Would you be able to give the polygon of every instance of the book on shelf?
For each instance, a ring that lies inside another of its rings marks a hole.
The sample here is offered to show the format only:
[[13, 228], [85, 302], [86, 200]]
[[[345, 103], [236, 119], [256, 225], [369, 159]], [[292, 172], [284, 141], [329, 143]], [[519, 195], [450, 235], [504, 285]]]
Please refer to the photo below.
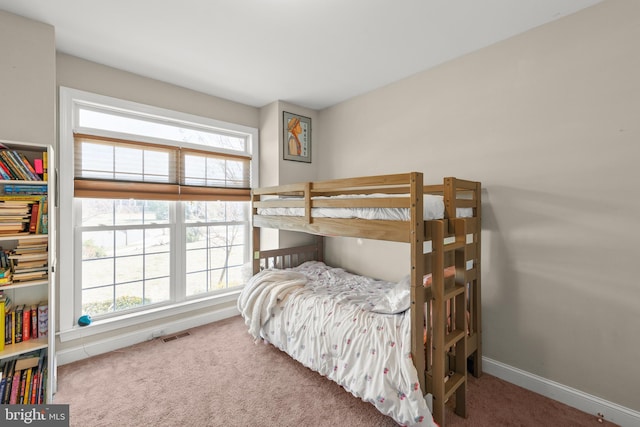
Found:
[[[29, 204], [25, 201], [0, 200], [0, 216], [19, 216], [23, 217], [31, 214], [31, 209]], [[7, 195], [2, 197], [8, 197]]]
[[47, 244], [43, 244], [45, 245], [39, 245], [29, 246], [21, 245], [16, 248], [10, 253], [14, 254], [23, 255], [35, 253], [40, 253], [47, 250]]
[[9, 257], [10, 260], [14, 260], [14, 264], [16, 262], [26, 261], [43, 260], [48, 258], [48, 253], [44, 252], [35, 252], [31, 253], [26, 253], [16, 254], [12, 253]]
[[11, 276], [11, 279], [14, 280], [22, 274], [23, 276], [28, 273], [45, 272], [45, 274], [48, 270], [47, 259], [39, 259], [37, 260], [22, 260], [18, 265], [14, 260], [14, 265]]
[[40, 207], [40, 203], [33, 203], [31, 209], [31, 214], [28, 231], [35, 234], [37, 232], [38, 226], [38, 212]]
[[36, 172], [34, 167], [24, 153], [14, 150], [4, 149], [0, 151], [0, 169], [3, 169], [0, 173], [5, 180], [10, 179], [28, 181], [42, 181], [42, 177], [38, 174]]
[[13, 326], [11, 310], [12, 312], [12, 303], [10, 297], [6, 295], [5, 296], [1, 290], [0, 292], [0, 314], [3, 314], [0, 317], [0, 325], [2, 325], [2, 328], [0, 328], [0, 338], [2, 338], [0, 344], [0, 351], [4, 350], [4, 346], [13, 344], [12, 328]]
[[44, 239], [40, 238], [30, 239], [18, 239], [18, 243], [16, 247], [7, 254], [8, 260], [14, 274], [24, 269], [45, 266], [47, 265], [49, 253], [48, 252], [48, 238], [45, 237]]
[[34, 368], [29, 368], [27, 371], [27, 376], [26, 383], [24, 388], [22, 404], [29, 404], [30, 402], [31, 390], [34, 373]]
[[5, 346], [5, 336], [6, 330], [5, 326], [6, 310], [5, 308], [6, 304], [6, 298], [4, 295], [0, 295], [0, 351], [3, 351]]
[[16, 155], [15, 156], [15, 151], [11, 150], [5, 150], [3, 153], [7, 155], [5, 157], [10, 164], [10, 166], [14, 171], [16, 176], [21, 180], [28, 180], [30, 179], [25, 169], [21, 163], [21, 159], [19, 162]]
[[28, 391], [27, 389], [29, 382], [31, 378], [31, 368], [26, 368], [22, 370], [21, 381], [19, 390], [17, 404], [24, 404], [25, 395]]
[[22, 329], [22, 338], [23, 342], [27, 341], [31, 339], [31, 315], [30, 306], [25, 305], [23, 308]]
[[17, 270], [13, 273], [11, 279], [12, 283], [17, 284], [24, 282], [29, 282], [39, 280], [46, 280], [48, 276], [48, 267], [34, 267], [32, 268], [25, 269], [25, 271]]
[[[1, 295], [0, 299], [4, 301], [4, 307], [0, 309], [1, 316], [0, 317], [0, 337], [5, 346], [14, 344], [32, 339], [45, 338], [48, 334], [48, 308], [46, 302], [21, 306], [14, 311], [12, 308], [11, 299], [5, 295]], [[0, 352], [4, 346], [0, 344]], [[20, 317], [23, 321], [16, 321]]]
[[30, 215], [13, 215], [5, 214], [0, 216], [0, 224], [5, 225], [18, 225], [23, 227], [30, 222]]
[[0, 222], [0, 235], [13, 234], [17, 234], [25, 232], [25, 223], [18, 222], [16, 223], [4, 223]]
[[0, 235], [17, 235], [24, 234], [29, 232], [33, 234], [48, 234], [48, 202], [47, 195], [43, 194], [17, 195], [9, 195], [5, 194], [0, 196]]
[[11, 345], [13, 343], [12, 338], [12, 318], [11, 309], [7, 308], [5, 308], [4, 325], [4, 332], [3, 334], [5, 346], [7, 345]]
[[[2, 266], [1, 268], [0, 266], [0, 287], [3, 286], [8, 285], [12, 283], [12, 271], [8, 266], [6, 267]], [[0, 264], [5, 264], [1, 261], [5, 258], [2, 256], [5, 252], [0, 250]]]
[[30, 221], [30, 211], [26, 214], [21, 213], [13, 214], [9, 212], [5, 212], [5, 210], [0, 207], [0, 222], [21, 222], [25, 223]]
[[13, 179], [18, 180], [27, 180], [25, 173], [21, 169], [17, 163], [16, 165], [15, 159], [10, 155], [11, 150], [0, 150], [0, 161], [6, 166], [10, 173]]
[[27, 173], [31, 180], [36, 181], [40, 181], [41, 177], [36, 173], [35, 169], [32, 165], [28, 158], [23, 153], [16, 151], [13, 152], [19, 157], [23, 164]]
[[0, 168], [2, 168], [6, 175], [8, 175], [10, 180], [17, 180], [21, 179], [16, 173], [8, 160], [6, 158], [6, 150], [2, 150], [1, 152], [0, 150]]
[[47, 349], [40, 349], [10, 359], [5, 362], [2, 368], [2, 380], [0, 380], [0, 404], [40, 404], [45, 403], [46, 389], [47, 365]]
[[2, 268], [3, 272], [3, 276], [7, 275], [11, 273], [11, 267], [10, 262], [8, 258], [8, 251], [2, 250], [0, 247], [0, 268]]
[[42, 180], [44, 181], [48, 181], [48, 153], [49, 152], [45, 151], [42, 154], [42, 169], [43, 167]]
[[39, 234], [48, 234], [48, 199], [45, 197], [41, 202], [39, 210], [38, 226], [36, 232]]
[[40, 247], [46, 250], [48, 243], [48, 235], [43, 235], [41, 236], [34, 236], [29, 238], [23, 239], [18, 238], [18, 248], [36, 247]]
[[2, 386], [2, 392], [0, 395], [0, 399], [1, 399], [0, 403], [5, 404], [9, 402], [11, 387], [13, 381], [13, 377], [15, 370], [15, 366], [16, 360], [11, 358], [5, 365], [5, 372], [2, 372], [4, 376]]
[[11, 328], [10, 332], [11, 336], [11, 344], [15, 344], [17, 342], [16, 339], [16, 319], [17, 317], [15, 308], [13, 308], [11, 312], [11, 317], [10, 322]]
[[0, 198], [0, 201], [2, 201], [2, 205], [9, 206], [27, 206], [31, 202], [38, 199], [38, 196], [33, 197], [25, 196], [4, 196]]
[[15, 283], [23, 282], [27, 281], [42, 280], [46, 279], [48, 276], [48, 271], [44, 270], [43, 271], [39, 271], [19, 273], [15, 273], [12, 277], [12, 282]]
[[43, 301], [38, 304], [38, 338], [44, 338], [48, 336], [48, 302]]
[[7, 256], [10, 262], [13, 260], [14, 265], [17, 263], [29, 261], [37, 261], [41, 262], [48, 259], [49, 238], [46, 236], [38, 237], [25, 239], [17, 238], [18, 242], [15, 249], [11, 250]]
[[42, 177], [44, 172], [43, 163], [43, 159], [39, 158], [35, 158], [37, 159], [34, 159], [34, 168], [36, 172], [36, 173]]
[[23, 340], [22, 332], [23, 330], [22, 322], [24, 309], [24, 305], [23, 304], [16, 306], [14, 318], [15, 318], [14, 323], [14, 329], [13, 334], [15, 337], [14, 343], [21, 343]]
[[17, 402], [19, 391], [21, 379], [22, 371], [14, 368], [9, 400], [7, 403], [12, 404], [17, 404]]
[[4, 403], [4, 392], [6, 388], [6, 384], [7, 378], [11, 377], [11, 370], [12, 360], [8, 360], [10, 361], [5, 362], [2, 366], [0, 378], [0, 404]]
[[14, 316], [13, 309], [9, 307], [7, 303], [5, 303], [5, 330], [4, 334], [5, 340], [5, 345], [9, 345], [14, 344]]
[[48, 237], [28, 239], [19, 239], [16, 248], [9, 252], [7, 256], [11, 269], [11, 278], [12, 282], [22, 282], [26, 281], [46, 279], [48, 275]]
[[39, 397], [38, 390], [41, 386], [42, 371], [44, 364], [44, 352], [38, 359], [38, 364], [34, 369], [34, 373], [32, 383], [30, 400], [29, 404], [37, 404]]
[[3, 163], [0, 161], [0, 177], [4, 180], [11, 180], [12, 178], [11, 174]]
[[7, 195], [37, 194], [43, 194], [43, 195], [48, 193], [48, 186], [45, 184], [36, 185], [38, 184], [4, 184], [4, 193]]
[[47, 260], [35, 260], [33, 261], [22, 261], [20, 265], [14, 265], [12, 273], [12, 278], [15, 273], [15, 269], [17, 268], [18, 272], [27, 272], [41, 270], [47, 270]]
[[31, 337], [35, 339], [39, 338], [38, 329], [38, 311], [37, 306], [36, 304], [32, 304], [30, 308], [31, 318], [30, 320], [31, 324]]

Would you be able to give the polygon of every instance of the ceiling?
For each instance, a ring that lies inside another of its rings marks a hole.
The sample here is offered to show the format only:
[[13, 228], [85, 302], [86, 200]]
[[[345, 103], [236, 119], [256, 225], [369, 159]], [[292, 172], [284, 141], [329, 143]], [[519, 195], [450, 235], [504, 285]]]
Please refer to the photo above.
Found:
[[143, 0], [0, 0], [0, 9], [53, 25], [55, 29], [57, 51], [205, 93], [257, 107], [279, 100], [314, 109], [322, 109], [570, 14], [602, 0], [245, 0], [189, 0], [173, 1]]

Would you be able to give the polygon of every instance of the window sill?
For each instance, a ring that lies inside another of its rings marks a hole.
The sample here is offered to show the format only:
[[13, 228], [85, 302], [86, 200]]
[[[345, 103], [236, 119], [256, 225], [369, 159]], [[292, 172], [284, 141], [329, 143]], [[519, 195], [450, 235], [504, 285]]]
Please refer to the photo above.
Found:
[[225, 293], [196, 300], [192, 300], [179, 303], [168, 306], [164, 306], [127, 314], [113, 318], [104, 319], [92, 322], [90, 325], [81, 327], [76, 324], [71, 328], [57, 333], [61, 343], [98, 334], [114, 331], [120, 329], [185, 313], [204, 308], [212, 307], [223, 304], [236, 301], [242, 289], [238, 289]]

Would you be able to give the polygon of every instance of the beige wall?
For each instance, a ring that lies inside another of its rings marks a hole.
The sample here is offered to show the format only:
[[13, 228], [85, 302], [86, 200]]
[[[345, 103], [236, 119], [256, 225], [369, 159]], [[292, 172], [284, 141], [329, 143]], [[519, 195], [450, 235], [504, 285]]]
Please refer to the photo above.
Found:
[[259, 110], [253, 107], [204, 94], [167, 83], [144, 77], [65, 54], [58, 53], [56, 62], [57, 70], [57, 86], [63, 86], [136, 102], [233, 123], [257, 128], [259, 124]]
[[[415, 170], [425, 172], [425, 182], [439, 182], [444, 175], [483, 181], [483, 306], [484, 348], [486, 357], [639, 411], [638, 389], [640, 345], [637, 328], [640, 317], [640, 288], [637, 277], [640, 206], [638, 194], [640, 150], [640, 1], [610, 0], [594, 7], [325, 110], [319, 116], [321, 139], [318, 156], [320, 179]], [[327, 245], [328, 261], [363, 273], [396, 280], [408, 272], [408, 247], [351, 239], [330, 239]]]
[[49, 25], [29, 20], [0, 10], [0, 139], [22, 141], [44, 144], [55, 144], [56, 132], [55, 109], [55, 43], [54, 28]]
[[[265, 106], [260, 109], [260, 186], [269, 186], [316, 180], [319, 162], [315, 159], [318, 149], [315, 143], [317, 136], [316, 126], [317, 120], [317, 111], [302, 107], [282, 101], [276, 101]], [[311, 163], [296, 162], [283, 159], [283, 115], [284, 111], [311, 118], [312, 130]], [[310, 243], [312, 239], [305, 234], [269, 229], [261, 229], [261, 249], [293, 246]]]
[[[276, 101], [260, 108], [260, 186], [268, 186], [315, 180], [317, 176], [319, 163], [316, 159], [318, 148], [315, 143], [317, 135], [316, 127], [318, 111], [316, 111], [281, 101]], [[283, 159], [283, 111], [285, 111], [311, 118], [312, 128], [312, 144], [311, 163], [296, 162]]]

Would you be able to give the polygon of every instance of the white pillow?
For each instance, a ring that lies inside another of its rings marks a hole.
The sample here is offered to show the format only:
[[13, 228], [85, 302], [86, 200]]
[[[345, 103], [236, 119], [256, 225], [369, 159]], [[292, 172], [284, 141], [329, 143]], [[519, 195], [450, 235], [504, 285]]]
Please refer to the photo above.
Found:
[[384, 314], [397, 314], [406, 311], [410, 306], [410, 277], [408, 274], [392, 288], [389, 289], [385, 294], [371, 309], [372, 312]]

